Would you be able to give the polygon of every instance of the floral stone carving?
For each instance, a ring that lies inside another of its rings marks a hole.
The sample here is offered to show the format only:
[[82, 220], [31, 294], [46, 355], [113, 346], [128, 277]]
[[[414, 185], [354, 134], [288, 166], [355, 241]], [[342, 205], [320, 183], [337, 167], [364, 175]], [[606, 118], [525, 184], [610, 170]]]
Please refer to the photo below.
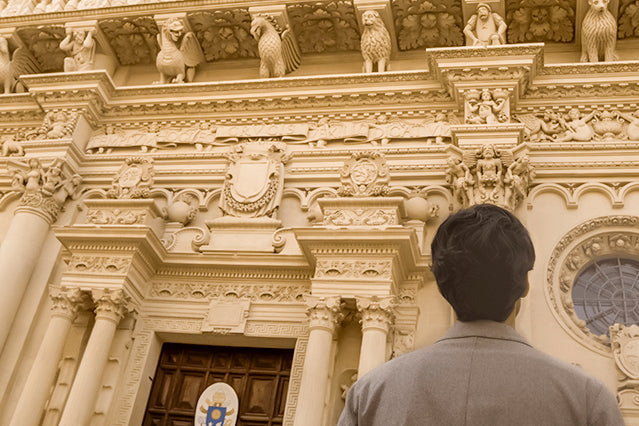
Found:
[[465, 152], [463, 160], [453, 157], [449, 158], [446, 174], [454, 196], [461, 205], [465, 208], [475, 204], [486, 203], [496, 204], [509, 209], [514, 210], [527, 195], [534, 177], [534, 172], [527, 156], [523, 155], [514, 160], [510, 151], [497, 151], [493, 145], [485, 145], [480, 149], [476, 151]]
[[210, 62], [217, 60], [224, 59], [253, 58], [257, 56], [257, 44], [250, 35], [251, 23], [251, 18], [246, 8], [238, 8], [238, 9], [195, 12], [188, 14], [188, 20], [199, 42], [206, 60]]
[[588, 3], [590, 7], [582, 22], [581, 41], [582, 51], [580, 60], [583, 62], [597, 62], [601, 59], [607, 62], [617, 60], [617, 56], [615, 51], [617, 35], [617, 23], [614, 17], [608, 8], [609, 0], [589, 0]]
[[106, 194], [108, 198], [130, 199], [139, 198], [146, 198], [149, 196], [150, 188], [153, 183], [154, 169], [153, 171], [152, 159], [138, 157], [133, 158], [127, 158], [124, 165], [120, 169], [113, 180], [112, 187]]
[[507, 0], [508, 41], [512, 43], [539, 42], [572, 42], [574, 38], [575, 26], [575, 0]]
[[361, 38], [361, 50], [364, 61], [363, 72], [368, 73], [373, 72], [374, 65], [377, 65], [377, 72], [383, 72], [388, 70], [391, 53], [391, 37], [379, 13], [375, 10], [366, 10], [362, 15], [362, 21], [364, 28]]
[[389, 168], [384, 157], [379, 152], [362, 152], [352, 154], [351, 158], [346, 161], [340, 174], [341, 185], [337, 192], [341, 196], [359, 196], [363, 197], [372, 196], [382, 196], [388, 194], [388, 186], [390, 179], [390, 175]]
[[360, 41], [357, 20], [352, 2], [341, 0], [328, 2], [296, 3], [287, 5], [287, 9], [300, 49], [302, 53], [314, 53], [358, 50]]
[[458, 46], [463, 45], [461, 0], [443, 0], [435, 2], [416, 0], [394, 0], [392, 4], [393, 15], [395, 19], [399, 50], [409, 50], [427, 47]]
[[25, 74], [31, 74], [39, 72], [38, 64], [34, 62], [30, 55], [26, 51], [22, 46], [18, 48], [11, 54], [8, 43], [6, 38], [0, 36], [0, 83], [2, 83], [5, 94], [15, 92], [18, 85], [18, 76]]
[[247, 218], [252, 217], [273, 217], [279, 206], [283, 190], [284, 166], [288, 159], [286, 152], [286, 144], [279, 142], [251, 142], [236, 146], [227, 156], [231, 163], [228, 167], [220, 201], [220, 208], [224, 215]]
[[82, 179], [79, 175], [70, 173], [64, 166], [64, 161], [59, 159], [54, 160], [45, 168], [37, 158], [30, 158], [27, 163], [21, 162], [11, 163], [12, 169], [12, 186], [23, 193], [20, 203], [23, 206], [39, 209], [52, 224], [68, 198], [76, 199], [79, 195], [78, 189]]
[[88, 70], [92, 68], [96, 49], [96, 44], [93, 38], [94, 36], [92, 31], [87, 31], [79, 30], [74, 32], [71, 28], [67, 28], [67, 35], [61, 42], [59, 46], [61, 50], [65, 52], [67, 56], [64, 60], [64, 71], [68, 72]]
[[152, 17], [148, 16], [129, 17], [100, 20], [98, 24], [108, 40], [110, 45], [115, 53], [120, 64], [125, 65], [150, 64], [154, 62], [157, 56], [159, 49], [156, 39], [159, 32], [156, 22]]
[[464, 29], [464, 33], [466, 37], [466, 44], [470, 46], [478, 46], [499, 45], [506, 44], [506, 34], [507, 26], [503, 18], [498, 13], [493, 13], [491, 7], [486, 3], [479, 3], [476, 9], [476, 13], [471, 16]]
[[22, 39], [37, 61], [42, 72], [58, 72], [63, 70], [63, 66], [65, 55], [63, 51], [59, 48], [60, 43], [65, 36], [65, 27], [52, 27], [36, 28], [32, 27], [20, 28], [17, 31], [20, 38]]
[[160, 84], [192, 82], [194, 78], [197, 66], [204, 61], [204, 57], [194, 33], [186, 31], [184, 22], [179, 18], [175, 17], [167, 20], [157, 38], [160, 50], [157, 56], [156, 63], [157, 70], [160, 72]]
[[257, 16], [252, 20], [250, 33], [258, 41], [258, 50], [261, 61], [259, 73], [261, 78], [280, 77], [297, 69], [301, 62], [300, 52], [291, 32], [289, 28], [281, 29], [274, 18], [270, 16]]
[[510, 121], [509, 110], [509, 95], [508, 91], [501, 89], [490, 90], [483, 88], [481, 92], [475, 89], [471, 89], [464, 93], [465, 101], [465, 113], [466, 123], [475, 124], [494, 124], [508, 122]]
[[639, 0], [620, 0], [619, 4], [618, 25], [618, 38], [621, 39], [639, 36]]

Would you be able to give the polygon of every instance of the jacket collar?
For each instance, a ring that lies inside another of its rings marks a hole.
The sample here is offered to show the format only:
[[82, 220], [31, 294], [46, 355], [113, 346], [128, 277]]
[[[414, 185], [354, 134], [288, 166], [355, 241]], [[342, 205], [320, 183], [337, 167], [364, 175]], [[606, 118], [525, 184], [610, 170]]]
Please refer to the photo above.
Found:
[[468, 337], [481, 337], [504, 340], [509, 340], [519, 342], [529, 346], [532, 346], [511, 327], [503, 323], [486, 320], [480, 320], [468, 322], [457, 321], [439, 341]]

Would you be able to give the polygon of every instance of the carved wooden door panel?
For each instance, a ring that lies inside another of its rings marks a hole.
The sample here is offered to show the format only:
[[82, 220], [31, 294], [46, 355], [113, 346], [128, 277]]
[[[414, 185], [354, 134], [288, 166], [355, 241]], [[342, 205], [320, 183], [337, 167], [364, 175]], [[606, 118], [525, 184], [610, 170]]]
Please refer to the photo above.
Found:
[[281, 425], [283, 419], [293, 354], [293, 350], [281, 349], [244, 348], [165, 344], [162, 349], [143, 423], [144, 426], [192, 426], [198, 398], [205, 388], [216, 382], [223, 381], [233, 387], [239, 397], [239, 407], [238, 426], [262, 426]]

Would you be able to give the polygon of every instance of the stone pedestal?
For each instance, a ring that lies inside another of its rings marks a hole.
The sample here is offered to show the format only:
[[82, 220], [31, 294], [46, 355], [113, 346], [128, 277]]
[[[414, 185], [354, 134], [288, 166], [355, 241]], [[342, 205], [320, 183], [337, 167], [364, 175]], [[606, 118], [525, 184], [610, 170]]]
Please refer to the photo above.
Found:
[[503, 123], [494, 125], [482, 124], [474, 125], [470, 124], [462, 125], [455, 125], [451, 126], [451, 131], [453, 139], [453, 143], [463, 149], [472, 148], [479, 148], [484, 145], [488, 144], [492, 144], [498, 149], [509, 149], [523, 143], [524, 129], [524, 125], [519, 123]]
[[108, 225], [147, 226], [151, 228], [158, 237], [162, 236], [164, 229], [164, 220], [162, 212], [156, 201], [152, 199], [88, 199], [83, 202], [87, 205], [86, 224], [102, 226]]
[[281, 225], [281, 221], [267, 217], [255, 218], [242, 218], [230, 216], [226, 216], [205, 222], [211, 233], [210, 244], [201, 247], [201, 252], [222, 251], [229, 251], [270, 252], [274, 251], [272, 242], [273, 234]]

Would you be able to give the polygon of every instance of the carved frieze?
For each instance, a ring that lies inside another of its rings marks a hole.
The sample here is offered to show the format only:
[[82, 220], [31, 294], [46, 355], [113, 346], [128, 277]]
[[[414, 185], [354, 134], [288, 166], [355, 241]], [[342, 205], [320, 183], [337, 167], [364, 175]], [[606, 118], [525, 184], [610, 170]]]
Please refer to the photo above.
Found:
[[24, 27], [17, 30], [19, 36], [38, 62], [40, 69], [44, 72], [58, 72], [63, 70], [63, 66], [65, 54], [60, 48], [60, 42], [65, 38], [65, 28], [61, 26], [50, 26], [41, 28], [33, 27]]
[[87, 213], [87, 222], [98, 225], [103, 225], [107, 224], [110, 225], [119, 224], [123, 225], [144, 224], [146, 220], [147, 213], [143, 210], [135, 210], [114, 208], [109, 210], [101, 209], [90, 209]]
[[69, 262], [69, 269], [75, 272], [84, 272], [100, 274], [109, 273], [116, 273], [121, 274], [126, 272], [131, 263], [131, 258], [127, 256], [100, 256], [78, 255], [74, 255]]
[[190, 24], [199, 42], [207, 62], [225, 59], [253, 58], [257, 56], [257, 44], [250, 34], [251, 18], [247, 8], [238, 8], [229, 10], [203, 11], [194, 12], [187, 15]]
[[12, 186], [23, 194], [19, 205], [35, 209], [43, 214], [46, 219], [52, 223], [56, 220], [59, 212], [68, 198], [76, 199], [79, 194], [79, 188], [82, 178], [76, 174], [72, 174], [62, 159], [53, 160], [48, 166], [43, 166], [37, 158], [31, 158], [26, 162], [13, 162], [9, 164], [12, 171]]
[[159, 30], [155, 21], [151, 16], [139, 16], [135, 17], [126, 17], [100, 20], [99, 25], [106, 37], [120, 64], [125, 65], [150, 64], [154, 63], [159, 49], [156, 38]]
[[392, 6], [399, 47], [402, 51], [430, 47], [453, 46], [460, 46], [464, 44], [462, 29], [462, 12], [460, 0], [441, 0], [434, 2], [415, 0], [392, 0]]
[[346, 161], [340, 174], [341, 185], [337, 192], [341, 196], [382, 196], [387, 194], [390, 177], [390, 172], [384, 156], [378, 152], [360, 152], [352, 154], [351, 158]]
[[541, 0], [507, 0], [506, 4], [508, 28], [508, 42], [513, 43], [540, 42], [573, 42], [575, 29], [575, 16], [576, 0], [559, 0], [555, 1]]
[[391, 279], [392, 261], [388, 260], [367, 261], [363, 260], [342, 260], [325, 259], [317, 261], [315, 275], [316, 278], [362, 279]]
[[527, 195], [534, 177], [533, 167], [525, 154], [515, 159], [509, 150], [498, 150], [492, 145], [486, 145], [477, 150], [464, 152], [463, 160], [453, 156], [448, 159], [447, 181], [450, 185], [454, 196], [463, 208], [480, 203], [493, 203], [514, 211]]
[[399, 223], [399, 218], [397, 215], [397, 209], [392, 207], [386, 208], [361, 208], [355, 207], [351, 209], [345, 208], [334, 208], [326, 207], [323, 212], [323, 219], [322, 223], [326, 226], [347, 227], [357, 226], [376, 227], [395, 225]]
[[150, 188], [153, 183], [154, 172], [151, 158], [136, 157], [132, 158], [127, 158], [113, 180], [112, 187], [107, 193], [107, 197], [112, 198], [129, 198], [133, 199], [138, 198], [147, 198], [149, 195]]
[[287, 5], [287, 9], [300, 49], [302, 53], [314, 53], [348, 51], [359, 50], [360, 39], [357, 20], [352, 2], [343, 0], [337, 0], [329, 2], [293, 3]]
[[288, 159], [286, 152], [286, 145], [278, 142], [252, 142], [236, 146], [227, 156], [230, 161], [227, 171], [220, 202], [220, 210], [227, 216], [250, 218], [265, 217], [272, 217], [278, 209], [282, 194], [284, 173], [284, 165]]
[[310, 287], [302, 285], [266, 284], [218, 284], [190, 282], [189, 283], [169, 282], [155, 282], [150, 285], [149, 297], [184, 299], [211, 299], [230, 300], [245, 299], [253, 301], [296, 302], [300, 302], [304, 295], [310, 294]]

